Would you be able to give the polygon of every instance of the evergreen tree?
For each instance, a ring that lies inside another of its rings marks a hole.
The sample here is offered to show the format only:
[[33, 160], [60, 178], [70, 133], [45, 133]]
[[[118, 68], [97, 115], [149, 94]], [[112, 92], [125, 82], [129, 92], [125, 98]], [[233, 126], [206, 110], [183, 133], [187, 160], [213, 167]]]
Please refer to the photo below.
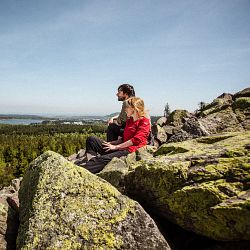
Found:
[[168, 103], [166, 103], [164, 110], [164, 117], [168, 117], [170, 114], [171, 113], [170, 108]]
[[0, 190], [4, 185], [7, 186], [13, 178], [22, 176], [29, 164], [38, 156], [47, 150], [51, 150], [57, 152], [65, 157], [77, 152], [81, 149], [85, 147], [87, 137], [91, 135], [97, 136], [103, 139], [105, 139], [106, 124], [75, 125], [69, 124], [56, 124], [52, 125], [0, 125]]
[[206, 103], [202, 101], [198, 103], [199, 109], [199, 111], [201, 111], [206, 107]]

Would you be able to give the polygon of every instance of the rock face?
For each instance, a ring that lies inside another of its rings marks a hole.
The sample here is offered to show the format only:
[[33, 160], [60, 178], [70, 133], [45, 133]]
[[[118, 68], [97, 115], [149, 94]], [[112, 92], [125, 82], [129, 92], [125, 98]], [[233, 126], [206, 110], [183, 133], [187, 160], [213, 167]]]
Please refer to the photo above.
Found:
[[121, 192], [125, 194], [126, 194], [125, 179], [125, 178], [129, 172], [134, 170], [137, 166], [137, 163], [140, 164], [140, 160], [144, 160], [148, 159], [149, 161], [152, 157], [152, 154], [156, 151], [156, 147], [154, 146], [148, 146], [138, 149], [137, 151], [130, 154], [126, 157], [117, 158], [113, 158], [111, 162], [107, 164], [103, 170], [99, 173], [97, 175], [106, 180], [114, 186]]
[[138, 203], [123, 195], [107, 182], [70, 162], [54, 152], [48, 151], [36, 159], [30, 166], [26, 172], [22, 182], [19, 194], [20, 202], [20, 223], [17, 242], [17, 249], [130, 249], [170, 249], [167, 243], [159, 231], [153, 220], [149, 217]]
[[[216, 240], [226, 241], [239, 240], [250, 240], [250, 137], [250, 131], [241, 133], [229, 133], [218, 135], [199, 138], [182, 142], [164, 144], [150, 156], [141, 157], [139, 161], [135, 158], [133, 163], [131, 162], [127, 172], [123, 174], [122, 188], [131, 196], [150, 209], [158, 215], [171, 221], [190, 231], [203, 235]], [[108, 180], [111, 176], [107, 173], [100, 173], [102, 177]], [[119, 179], [115, 183], [120, 184]]]
[[160, 118], [152, 127], [152, 130], [155, 138], [160, 145], [167, 142], [173, 142], [182, 141], [195, 138], [224, 132], [234, 132], [250, 130], [250, 88], [247, 88], [233, 95], [225, 93], [219, 96], [211, 103], [206, 105], [200, 110], [193, 114], [188, 113], [186, 110], [176, 110], [171, 113], [167, 119]]
[[19, 220], [18, 222], [18, 208], [19, 204], [18, 199], [18, 192], [21, 179], [15, 179], [14, 181], [13, 179], [11, 185], [0, 190], [0, 249], [15, 249], [15, 242], [17, 234]]

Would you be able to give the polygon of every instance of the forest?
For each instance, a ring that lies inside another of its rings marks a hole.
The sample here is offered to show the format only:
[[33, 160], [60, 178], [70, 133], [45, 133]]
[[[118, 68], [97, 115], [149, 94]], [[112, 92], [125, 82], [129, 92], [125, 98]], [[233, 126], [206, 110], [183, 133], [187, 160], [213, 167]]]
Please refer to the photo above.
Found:
[[95, 135], [104, 139], [105, 139], [106, 125], [98, 123], [99, 124], [86, 124], [82, 125], [70, 124], [54, 124], [46, 125], [42, 124], [20, 125], [0, 125], [0, 189], [4, 186], [9, 185], [10, 181], [15, 178], [21, 177], [28, 166], [33, 160], [47, 150], [52, 150], [66, 157], [70, 155], [78, 152], [81, 148], [85, 148], [86, 138], [91, 135]]

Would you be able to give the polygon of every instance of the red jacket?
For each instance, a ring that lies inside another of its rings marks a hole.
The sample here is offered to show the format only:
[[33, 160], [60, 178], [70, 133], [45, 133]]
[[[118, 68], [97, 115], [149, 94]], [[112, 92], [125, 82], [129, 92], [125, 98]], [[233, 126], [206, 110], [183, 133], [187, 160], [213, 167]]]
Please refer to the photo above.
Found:
[[147, 118], [143, 117], [139, 119], [135, 121], [134, 122], [133, 118], [128, 118], [126, 122], [126, 125], [124, 131], [123, 138], [124, 142], [131, 140], [133, 144], [133, 145], [128, 147], [127, 149], [129, 152], [133, 152], [147, 144], [147, 138], [148, 138], [151, 126], [150, 125], [150, 120]]

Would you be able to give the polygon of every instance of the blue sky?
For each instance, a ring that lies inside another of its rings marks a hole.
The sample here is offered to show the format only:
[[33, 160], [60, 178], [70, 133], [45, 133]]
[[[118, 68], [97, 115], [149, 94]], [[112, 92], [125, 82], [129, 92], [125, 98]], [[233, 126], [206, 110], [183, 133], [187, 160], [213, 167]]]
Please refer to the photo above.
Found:
[[119, 111], [121, 106], [115, 95], [118, 85], [122, 83], [130, 83], [134, 85], [137, 95], [143, 98], [152, 115], [163, 115], [164, 106], [168, 102], [171, 109], [186, 109], [193, 112], [201, 101], [210, 102], [223, 92], [234, 93], [250, 86], [250, 0], [157, 0], [81, 0], [43, 0], [39, 1], [29, 0], [0, 0], [0, 113], [43, 114], [74, 114], [86, 115], [90, 114], [101, 115]]

